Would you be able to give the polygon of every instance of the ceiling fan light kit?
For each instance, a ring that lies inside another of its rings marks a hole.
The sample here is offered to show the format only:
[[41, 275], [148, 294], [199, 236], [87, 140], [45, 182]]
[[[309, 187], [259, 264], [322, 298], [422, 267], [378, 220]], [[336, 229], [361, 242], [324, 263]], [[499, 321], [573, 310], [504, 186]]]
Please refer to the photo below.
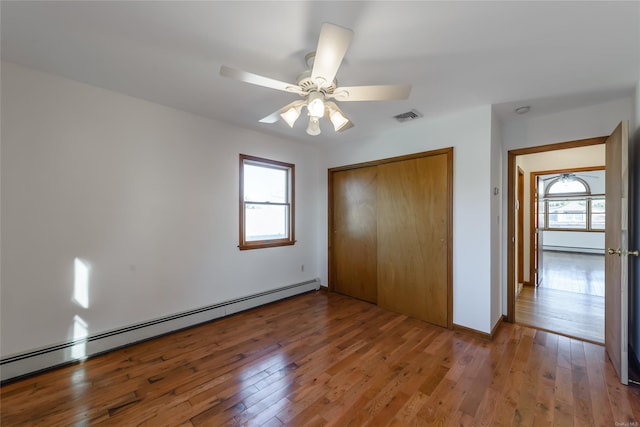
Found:
[[295, 105], [285, 109], [286, 110], [280, 113], [281, 118], [292, 128], [297, 120], [301, 113], [302, 108], [304, 104], [300, 103], [299, 105]]
[[319, 118], [314, 116], [310, 116], [309, 119], [309, 123], [306, 131], [308, 135], [314, 136], [319, 135], [321, 132], [319, 125]]
[[350, 120], [344, 116], [344, 114], [336, 107], [335, 109], [328, 105], [327, 107], [329, 114], [329, 118], [331, 122], [334, 126], [334, 129], [336, 132], [343, 128]]
[[325, 113], [324, 96], [321, 92], [317, 91], [313, 91], [308, 95], [307, 102], [307, 108], [310, 116], [318, 118], [322, 117]]
[[389, 85], [338, 87], [335, 77], [353, 37], [353, 31], [330, 23], [323, 23], [316, 51], [306, 55], [305, 60], [310, 69], [299, 75], [295, 85], [243, 71], [233, 69], [223, 65], [220, 69], [220, 75], [256, 85], [297, 94], [305, 99], [295, 101], [259, 121], [263, 123], [274, 123], [281, 119], [292, 128], [301, 114], [302, 107], [306, 106], [309, 117], [307, 134], [314, 136], [321, 133], [319, 122], [322, 117], [326, 117], [332, 124], [336, 132], [350, 129], [354, 125], [335, 103], [327, 100], [332, 99], [342, 101], [371, 101], [407, 99], [411, 89], [411, 85]]

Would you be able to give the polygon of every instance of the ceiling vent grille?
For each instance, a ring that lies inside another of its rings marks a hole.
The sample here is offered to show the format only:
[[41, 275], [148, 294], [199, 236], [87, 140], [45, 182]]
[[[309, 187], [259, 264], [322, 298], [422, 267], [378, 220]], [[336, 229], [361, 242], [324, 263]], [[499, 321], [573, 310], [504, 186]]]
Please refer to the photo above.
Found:
[[412, 110], [397, 115], [393, 117], [397, 120], [397, 121], [402, 123], [405, 122], [409, 121], [422, 117], [423, 115], [413, 108]]

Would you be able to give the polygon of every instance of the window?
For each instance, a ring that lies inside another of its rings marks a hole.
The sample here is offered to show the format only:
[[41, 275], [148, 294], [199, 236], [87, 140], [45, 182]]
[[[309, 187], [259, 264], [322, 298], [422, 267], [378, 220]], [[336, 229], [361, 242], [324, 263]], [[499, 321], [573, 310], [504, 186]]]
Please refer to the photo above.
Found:
[[605, 217], [605, 202], [604, 195], [593, 195], [587, 182], [573, 174], [564, 173], [549, 182], [545, 188], [543, 202], [540, 211], [539, 222], [545, 230], [588, 231], [604, 231]]
[[262, 248], [294, 244], [294, 165], [286, 163], [240, 154], [240, 242], [239, 246], [241, 250]]
[[590, 194], [590, 190], [588, 184], [580, 178], [567, 179], [563, 177], [557, 178], [552, 181], [547, 188], [546, 193], [548, 196], [555, 195], [580, 194]]
[[593, 230], [605, 230], [605, 198], [592, 198], [590, 201], [590, 228]]
[[581, 229], [583, 230], [587, 228], [587, 201], [583, 199], [579, 199], [575, 200], [567, 199], [560, 200], [556, 199], [547, 199], [548, 220], [547, 229]]

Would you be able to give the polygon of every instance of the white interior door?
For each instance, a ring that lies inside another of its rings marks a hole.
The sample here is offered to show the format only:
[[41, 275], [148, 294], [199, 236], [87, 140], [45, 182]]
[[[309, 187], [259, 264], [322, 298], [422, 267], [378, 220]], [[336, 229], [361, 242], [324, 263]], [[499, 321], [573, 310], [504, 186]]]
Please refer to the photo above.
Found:
[[607, 251], [605, 258], [605, 345], [607, 353], [621, 382], [628, 385], [628, 271], [629, 264], [628, 260], [629, 252], [628, 242], [629, 230], [628, 211], [629, 191], [629, 171], [628, 167], [629, 157], [628, 123], [622, 121], [606, 141], [606, 211], [605, 244]]

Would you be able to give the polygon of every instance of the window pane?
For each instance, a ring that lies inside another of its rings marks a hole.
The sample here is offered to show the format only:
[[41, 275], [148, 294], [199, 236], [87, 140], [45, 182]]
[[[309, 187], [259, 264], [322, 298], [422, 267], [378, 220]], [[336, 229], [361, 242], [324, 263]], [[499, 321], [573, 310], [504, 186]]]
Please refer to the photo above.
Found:
[[586, 229], [586, 200], [550, 200], [548, 203], [549, 214], [548, 215], [548, 228], [580, 229], [581, 228]]
[[546, 227], [545, 222], [545, 213], [544, 211], [545, 207], [545, 203], [543, 202], [539, 202], [538, 205], [538, 227], [540, 228], [544, 228]]
[[287, 170], [253, 165], [245, 162], [244, 169], [244, 201], [260, 202], [283, 203], [287, 203]]
[[272, 240], [277, 239], [284, 239], [288, 238], [288, 205], [266, 205], [245, 203], [245, 231], [246, 241]]
[[587, 189], [583, 183], [579, 181], [575, 180], [571, 181], [564, 181], [560, 180], [553, 183], [548, 189], [547, 194], [577, 193], [586, 193]]
[[605, 230], [605, 199], [595, 199], [591, 201], [591, 228], [595, 230]]

